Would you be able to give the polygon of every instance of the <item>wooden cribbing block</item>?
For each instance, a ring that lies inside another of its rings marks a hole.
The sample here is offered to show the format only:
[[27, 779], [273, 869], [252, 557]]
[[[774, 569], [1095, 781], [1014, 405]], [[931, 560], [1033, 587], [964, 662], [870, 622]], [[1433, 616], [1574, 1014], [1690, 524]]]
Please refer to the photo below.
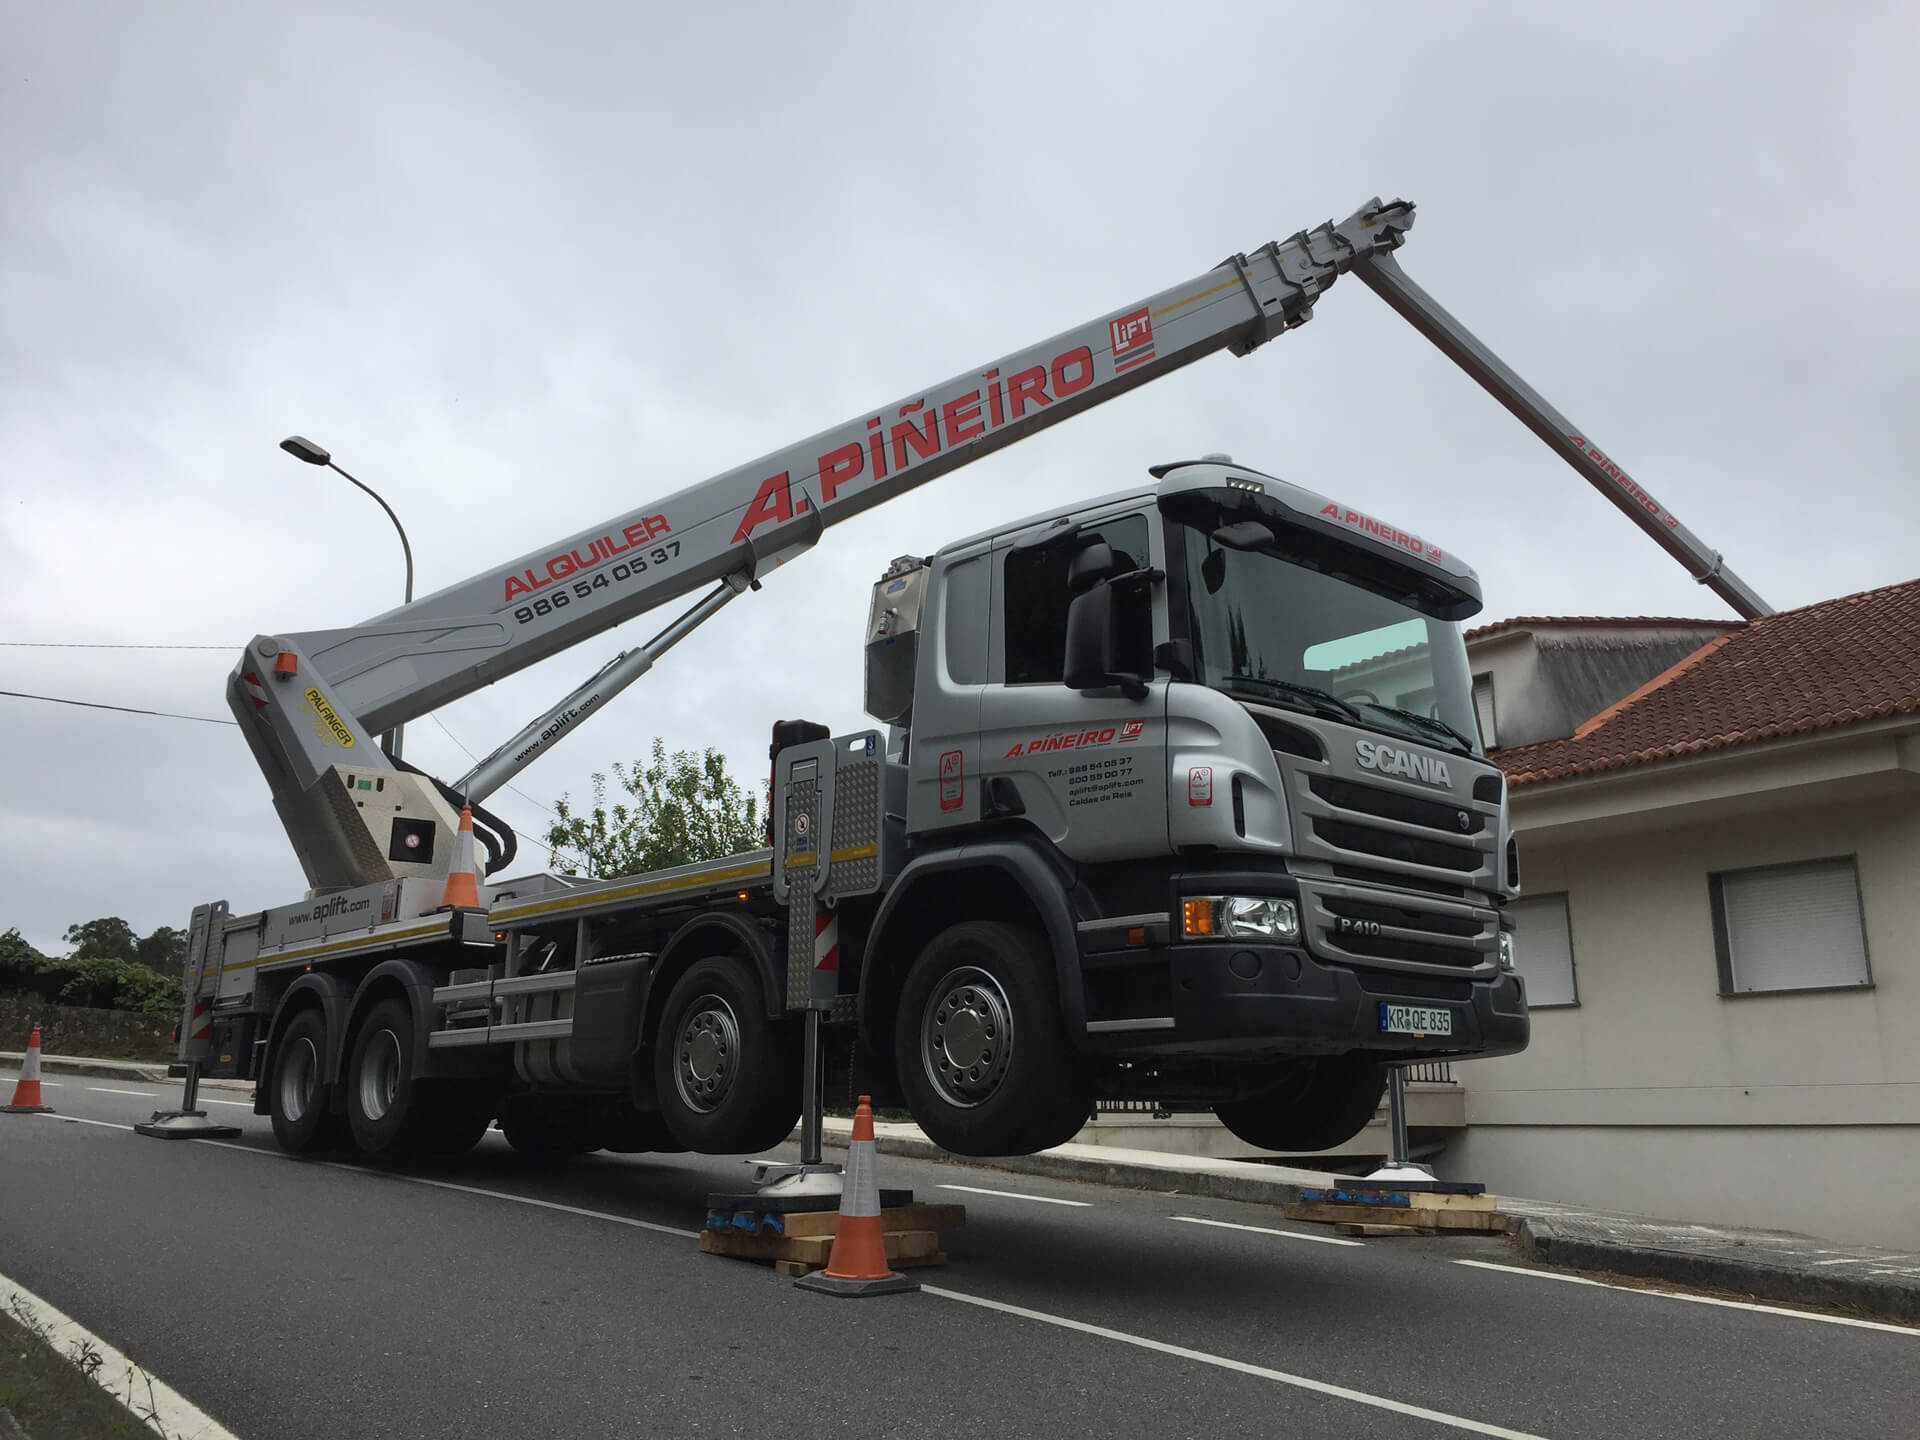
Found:
[[1506, 1216], [1496, 1211], [1445, 1209], [1295, 1202], [1283, 1206], [1283, 1213], [1287, 1218], [1314, 1223], [1383, 1223], [1440, 1230], [1488, 1233], [1502, 1233], [1507, 1229]]
[[1420, 1235], [1429, 1236], [1439, 1234], [1437, 1230], [1426, 1227], [1399, 1224], [1377, 1223], [1338, 1222], [1333, 1227], [1338, 1235], [1360, 1237], [1391, 1237]]
[[[910, 1206], [882, 1210], [881, 1215], [883, 1229], [887, 1232], [927, 1231], [960, 1228], [965, 1224], [965, 1206], [956, 1204], [919, 1204]], [[835, 1210], [790, 1213], [782, 1217], [787, 1237], [832, 1235], [836, 1232], [838, 1217]]]
[[1402, 1209], [1480, 1211], [1497, 1210], [1496, 1198], [1487, 1194], [1456, 1194], [1407, 1189], [1370, 1190], [1355, 1188], [1302, 1189], [1300, 1203], [1325, 1204]]

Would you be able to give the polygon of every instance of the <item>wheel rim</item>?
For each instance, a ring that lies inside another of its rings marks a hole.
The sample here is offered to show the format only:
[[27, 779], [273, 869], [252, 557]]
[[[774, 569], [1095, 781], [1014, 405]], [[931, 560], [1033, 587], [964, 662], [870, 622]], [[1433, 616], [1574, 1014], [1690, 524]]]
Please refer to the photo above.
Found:
[[687, 1010], [676, 1044], [675, 1082], [679, 1097], [688, 1108], [704, 1115], [715, 1110], [726, 1100], [737, 1075], [740, 1053], [740, 1030], [734, 1013], [725, 999], [708, 993], [698, 998]]
[[319, 1068], [317, 1050], [310, 1036], [302, 1035], [290, 1047], [281, 1070], [278, 1097], [279, 1112], [288, 1122], [299, 1123], [309, 1111], [317, 1089]]
[[928, 1079], [945, 1102], [960, 1108], [975, 1108], [996, 1094], [1008, 1071], [1014, 1040], [1012, 1007], [1000, 983], [984, 970], [969, 966], [952, 970], [933, 988], [923, 1014], [921, 1030], [921, 1058]]
[[384, 1119], [393, 1107], [400, 1085], [401, 1057], [398, 1039], [391, 1030], [383, 1029], [373, 1037], [364, 1055], [359, 1075], [358, 1094], [361, 1111], [368, 1120], [377, 1121]]

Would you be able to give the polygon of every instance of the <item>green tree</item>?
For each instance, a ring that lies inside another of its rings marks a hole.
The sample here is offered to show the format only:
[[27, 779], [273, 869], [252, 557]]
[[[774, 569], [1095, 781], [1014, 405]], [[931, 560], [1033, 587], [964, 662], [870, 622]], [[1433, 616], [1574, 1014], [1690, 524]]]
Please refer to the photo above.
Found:
[[79, 958], [133, 960], [139, 943], [138, 938], [126, 921], [116, 916], [100, 918], [68, 927], [64, 937], [66, 942], [74, 947], [74, 957]]
[[183, 974], [187, 940], [186, 933], [172, 927], [162, 925], [149, 935], [138, 941], [133, 958], [135, 962], [168, 976], [179, 977]]
[[181, 1003], [180, 981], [128, 960], [113, 958], [83, 958], [67, 962], [64, 968], [70, 975], [58, 992], [58, 1001], [70, 1005], [164, 1013], [177, 1009]]
[[593, 775], [593, 807], [582, 814], [563, 795], [555, 804], [561, 820], [549, 828], [546, 842], [558, 852], [553, 863], [563, 874], [579, 873], [573, 857], [583, 857], [587, 876], [606, 878], [669, 868], [740, 853], [764, 845], [758, 800], [728, 773], [724, 756], [710, 747], [700, 754], [685, 750], [667, 754], [663, 740], [655, 738], [647, 763], [613, 764], [613, 777], [628, 798], [608, 806], [606, 776]]
[[36, 989], [35, 982], [43, 966], [44, 957], [21, 936], [17, 928], [10, 928], [0, 935], [0, 992]]

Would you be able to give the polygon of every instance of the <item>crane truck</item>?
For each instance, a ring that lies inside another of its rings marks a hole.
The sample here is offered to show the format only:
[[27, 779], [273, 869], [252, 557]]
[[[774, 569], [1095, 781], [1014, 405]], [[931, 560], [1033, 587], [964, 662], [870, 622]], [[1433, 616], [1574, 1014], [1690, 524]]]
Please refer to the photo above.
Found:
[[[1476, 572], [1438, 540], [1220, 454], [1154, 465], [1115, 491], [896, 558], [874, 586], [865, 632], [865, 730], [843, 735], [805, 720], [773, 723], [766, 848], [655, 873], [584, 880], [545, 872], [506, 879], [518, 845], [483, 802], [724, 606], [773, 578], [840, 521], [1220, 349], [1241, 356], [1307, 320], [1324, 291], [1350, 270], [1376, 290], [1693, 571], [1738, 607], [1765, 607], [1659, 504], [1409, 280], [1393, 258], [1414, 220], [1411, 204], [1375, 200], [1344, 221], [1306, 230], [766, 456], [349, 628], [256, 636], [233, 669], [226, 692], [311, 887], [303, 900], [244, 915], [201, 904], [190, 921], [184, 1060], [198, 1073], [247, 1078], [285, 1149], [351, 1144], [369, 1156], [462, 1152], [495, 1121], [520, 1150], [757, 1152], [787, 1137], [825, 1069], [905, 1105], [933, 1141], [963, 1155], [1024, 1154], [1067, 1141], [1104, 1096], [1204, 1105], [1252, 1146], [1306, 1152], [1344, 1142], [1375, 1113], [1389, 1063], [1519, 1051], [1530, 1026], [1505, 906], [1520, 884], [1502, 777], [1478, 741], [1460, 622], [1482, 606]], [[701, 593], [648, 642], [619, 655], [458, 780], [441, 782], [381, 750], [377, 735], [667, 602]]]

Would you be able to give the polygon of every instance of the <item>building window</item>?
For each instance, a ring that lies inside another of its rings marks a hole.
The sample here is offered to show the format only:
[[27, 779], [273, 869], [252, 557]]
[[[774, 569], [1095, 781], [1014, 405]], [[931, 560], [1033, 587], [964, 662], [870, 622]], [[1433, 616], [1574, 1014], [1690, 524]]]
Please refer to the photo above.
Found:
[[1525, 981], [1529, 1008], [1537, 1008], [1578, 1004], [1578, 999], [1567, 895], [1557, 894], [1515, 900], [1508, 905], [1508, 913], [1515, 922], [1515, 968]]
[[1489, 751], [1497, 745], [1493, 679], [1491, 673], [1474, 675], [1472, 679], [1472, 701], [1483, 747]]
[[1727, 995], [1812, 989], [1864, 987], [1871, 984], [1857, 869], [1852, 856], [1804, 863], [1721, 872], [1708, 875], [1721, 993]]

